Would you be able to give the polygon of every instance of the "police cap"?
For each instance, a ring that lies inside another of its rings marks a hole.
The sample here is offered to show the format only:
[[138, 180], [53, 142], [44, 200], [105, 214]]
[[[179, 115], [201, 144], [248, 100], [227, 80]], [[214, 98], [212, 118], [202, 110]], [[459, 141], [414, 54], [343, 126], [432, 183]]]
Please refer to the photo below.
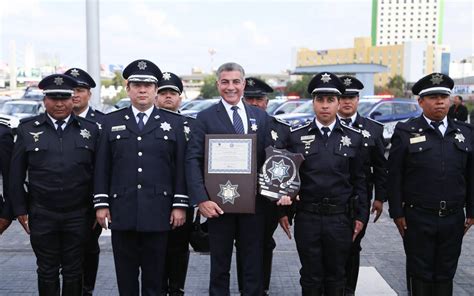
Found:
[[44, 78], [39, 82], [38, 87], [43, 90], [43, 94], [48, 97], [54, 99], [67, 99], [71, 97], [74, 92], [73, 88], [77, 87], [77, 81], [73, 78], [69, 76], [61, 74], [53, 74]]
[[132, 62], [124, 69], [122, 74], [124, 79], [126, 79], [130, 82], [143, 82], [156, 83], [162, 79], [162, 73], [160, 69], [152, 62], [144, 59], [140, 59]]
[[85, 71], [79, 68], [72, 68], [67, 70], [64, 74], [68, 76], [72, 77], [77, 80], [78, 87], [91, 88], [97, 87], [96, 86], [96, 84], [93, 78]]
[[447, 75], [440, 73], [432, 73], [422, 78], [415, 83], [412, 88], [413, 95], [425, 96], [429, 95], [438, 94], [450, 95], [452, 90], [454, 86], [454, 81]]
[[244, 97], [262, 97], [269, 93], [273, 93], [273, 88], [263, 81], [257, 78], [252, 77], [248, 77], [247, 79], [246, 77], [246, 85], [244, 91]]
[[164, 72], [162, 75], [162, 79], [158, 81], [158, 91], [159, 91], [163, 89], [171, 89], [181, 94], [183, 90], [183, 84], [181, 80], [176, 74], [169, 72]]
[[314, 76], [310, 82], [307, 91], [312, 95], [341, 95], [344, 93], [345, 89], [343, 82], [334, 74], [329, 72], [321, 72]]

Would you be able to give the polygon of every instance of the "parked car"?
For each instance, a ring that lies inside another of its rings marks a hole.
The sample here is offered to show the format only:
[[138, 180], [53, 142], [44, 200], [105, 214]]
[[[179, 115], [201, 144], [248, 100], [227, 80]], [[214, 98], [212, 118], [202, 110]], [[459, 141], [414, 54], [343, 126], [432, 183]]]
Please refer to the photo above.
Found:
[[119, 109], [124, 108], [131, 106], [131, 103], [130, 98], [123, 98], [121, 99], [114, 105], [115, 109]]
[[312, 99], [308, 99], [304, 98], [302, 99], [297, 99], [287, 100], [287, 101], [283, 103], [274, 110], [273, 110], [272, 114], [268, 114], [273, 115], [288, 114], [294, 112], [295, 109], [311, 100]]
[[307, 100], [305, 103], [294, 109], [292, 113], [276, 115], [278, 118], [283, 120], [287, 122], [292, 126], [297, 126], [305, 122], [314, 118], [314, 111], [313, 107], [312, 100]]
[[287, 102], [287, 99], [273, 99], [268, 101], [267, 108], [266, 110], [269, 115], [275, 115], [276, 110], [282, 105], [286, 102]]
[[180, 110], [181, 114], [193, 117], [196, 117], [199, 112], [219, 102], [221, 100], [219, 99], [205, 99], [201, 100], [194, 100], [188, 103], [181, 109]]
[[21, 119], [31, 117], [45, 112], [44, 106], [42, 101], [28, 100], [13, 100], [5, 103], [0, 111], [0, 120], [7, 123], [13, 130], [15, 132], [18, 126]]

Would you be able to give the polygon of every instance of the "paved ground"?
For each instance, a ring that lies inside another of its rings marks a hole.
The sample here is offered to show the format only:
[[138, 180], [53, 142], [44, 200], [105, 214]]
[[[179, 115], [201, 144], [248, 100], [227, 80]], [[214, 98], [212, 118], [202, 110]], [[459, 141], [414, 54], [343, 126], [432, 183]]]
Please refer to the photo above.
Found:
[[[407, 295], [405, 284], [405, 259], [400, 238], [396, 229], [386, 212], [376, 224], [371, 223], [365, 239], [363, 243], [362, 266], [369, 266], [374, 268], [365, 268], [362, 275], [363, 281], [358, 295], [390, 295], [391, 288], [399, 295]], [[14, 222], [4, 235], [0, 237], [0, 295], [36, 295], [36, 272], [35, 257], [31, 249], [28, 236], [24, 233], [18, 223]], [[299, 269], [300, 265], [293, 240], [289, 241], [279, 228], [276, 233], [277, 245], [275, 255], [271, 286], [271, 295], [300, 295], [299, 278]], [[465, 238], [462, 254], [456, 276], [455, 283], [454, 295], [459, 296], [474, 295], [474, 229]], [[101, 259], [97, 284], [96, 295], [118, 295], [110, 241], [110, 237], [104, 236], [99, 239], [102, 247]], [[186, 285], [186, 295], [207, 295], [209, 267], [209, 256], [192, 252]], [[231, 288], [231, 292], [237, 296], [237, 289], [234, 266], [233, 265]], [[391, 287], [387, 289], [376, 287], [383, 286], [383, 280]]]

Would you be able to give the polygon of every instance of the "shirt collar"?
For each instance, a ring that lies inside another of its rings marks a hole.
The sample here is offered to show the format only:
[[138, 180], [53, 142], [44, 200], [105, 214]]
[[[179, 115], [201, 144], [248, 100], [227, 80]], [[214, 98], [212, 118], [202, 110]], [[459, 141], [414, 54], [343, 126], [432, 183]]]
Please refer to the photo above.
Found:
[[[227, 102], [222, 98], [221, 97], [221, 101], [227, 111], [234, 111], [231, 108], [235, 105], [232, 105]], [[239, 109], [245, 111], [245, 109], [242, 98], [241, 97], [239, 101], [236, 105]]]
[[145, 114], [147, 118], [151, 118], [150, 117], [154, 107], [153, 104], [151, 107], [145, 111], [141, 111], [136, 108], [132, 105], [132, 111], [134, 115], [135, 119], [139, 113], [145, 113]]
[[[324, 125], [317, 120], [315, 116], [315, 119], [314, 119], [317, 126], [320, 131], [321, 131], [322, 126], [323, 127], [325, 127], [325, 125]], [[330, 130], [331, 133], [336, 123], [336, 118], [332, 123], [327, 126]]]
[[[448, 126], [447, 116], [445, 116], [441, 121], [445, 128], [446, 127]], [[426, 117], [424, 113], [423, 116], [427, 122], [429, 126], [431, 126], [431, 122], [436, 120], [432, 120]]]
[[[351, 121], [351, 125], [353, 125], [355, 123], [357, 116], [357, 112], [355, 113], [350, 117]], [[337, 116], [340, 120], [344, 118], [344, 119], [347, 117], [343, 117], [338, 114], [337, 115]]]
[[[47, 115], [51, 121], [52, 121], [55, 125], [57, 120], [58, 121], [57, 119], [53, 118], [50, 114], [46, 112]], [[71, 116], [72, 115], [68, 115], [65, 119], [63, 119], [66, 124], [67, 124]]]
[[90, 108], [90, 106], [87, 106], [87, 107], [84, 111], [77, 115], [78, 116], [84, 118], [86, 118], [88, 112]]

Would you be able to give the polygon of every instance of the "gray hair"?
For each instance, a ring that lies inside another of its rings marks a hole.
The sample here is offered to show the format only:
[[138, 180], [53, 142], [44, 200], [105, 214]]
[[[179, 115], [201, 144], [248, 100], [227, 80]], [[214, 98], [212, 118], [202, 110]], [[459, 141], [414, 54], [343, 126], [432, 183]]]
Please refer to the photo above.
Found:
[[216, 73], [218, 79], [220, 78], [220, 74], [223, 72], [238, 71], [241, 73], [242, 79], [245, 79], [245, 72], [242, 66], [236, 63], [232, 62], [228, 62], [223, 64], [218, 68]]

